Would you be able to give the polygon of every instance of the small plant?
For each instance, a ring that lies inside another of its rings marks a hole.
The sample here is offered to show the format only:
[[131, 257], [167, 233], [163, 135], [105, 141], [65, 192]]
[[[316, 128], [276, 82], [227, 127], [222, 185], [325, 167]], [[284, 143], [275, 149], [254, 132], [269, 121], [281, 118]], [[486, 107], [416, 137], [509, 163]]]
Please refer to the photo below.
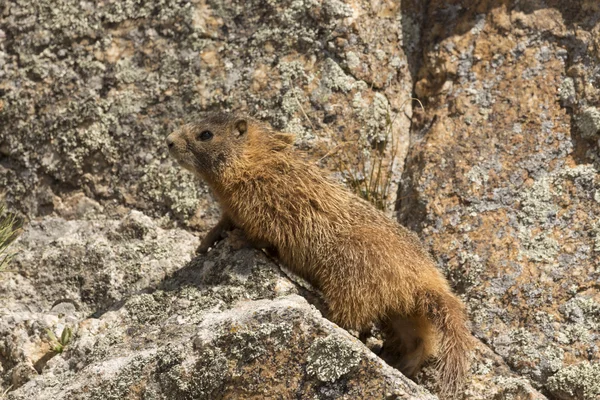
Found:
[[72, 338], [72, 329], [68, 327], [65, 327], [62, 332], [59, 340], [51, 329], [46, 329], [47, 336], [50, 338], [51, 344], [51, 350], [54, 352], [59, 354], [63, 352], [65, 348], [70, 342]]
[[14, 254], [8, 252], [8, 247], [17, 236], [18, 228], [18, 224], [16, 216], [12, 214], [6, 214], [5, 204], [0, 204], [0, 271], [2, 271], [10, 261], [14, 255]]
[[[349, 178], [349, 183], [352, 189], [360, 196], [382, 210], [387, 210], [394, 166], [396, 161], [398, 144], [392, 131], [394, 120], [388, 112], [386, 116], [386, 122], [384, 134], [370, 138], [359, 138], [354, 144], [353, 148], [349, 151], [349, 146], [345, 145], [340, 146], [338, 155], [335, 159], [339, 171]], [[359, 149], [356, 153], [352, 151]]]
[[[346, 177], [351, 188], [357, 194], [374, 205], [380, 210], [387, 211], [389, 203], [389, 197], [398, 148], [398, 144], [393, 133], [393, 125], [395, 120], [388, 111], [386, 118], [384, 132], [380, 134], [367, 136], [361, 136], [354, 140], [343, 141], [325, 154], [320, 160], [330, 157], [334, 163], [336, 170]], [[335, 137], [334, 133], [330, 131], [330, 136]]]

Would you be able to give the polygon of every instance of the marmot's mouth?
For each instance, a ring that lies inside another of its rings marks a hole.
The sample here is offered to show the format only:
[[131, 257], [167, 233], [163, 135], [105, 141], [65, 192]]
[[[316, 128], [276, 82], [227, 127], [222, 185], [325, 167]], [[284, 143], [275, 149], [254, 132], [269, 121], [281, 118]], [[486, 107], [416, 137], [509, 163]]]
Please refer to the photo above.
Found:
[[170, 154], [171, 158], [175, 160], [179, 165], [182, 165], [182, 163], [181, 159], [174, 154], [170, 152]]
[[179, 165], [185, 169], [194, 172], [194, 167], [193, 163], [188, 160], [186, 160], [180, 156], [180, 154], [175, 151], [169, 151], [170, 155], [174, 158]]
[[169, 150], [169, 154], [172, 158], [176, 160], [178, 164], [185, 167], [185, 163], [180, 154], [175, 148], [170, 148]]
[[174, 147], [170, 147], [169, 150], [169, 152], [170, 156], [178, 160], [179, 159], [178, 154], [178, 153]]
[[183, 159], [182, 154], [182, 153], [177, 146], [169, 146], [169, 155], [176, 160], [181, 163]]

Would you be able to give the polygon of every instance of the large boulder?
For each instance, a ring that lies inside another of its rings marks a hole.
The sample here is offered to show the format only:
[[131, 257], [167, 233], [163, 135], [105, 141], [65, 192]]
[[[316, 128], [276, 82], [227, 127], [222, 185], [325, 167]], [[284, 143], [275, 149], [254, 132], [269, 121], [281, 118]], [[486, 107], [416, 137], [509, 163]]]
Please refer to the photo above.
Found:
[[[77, 0], [3, 1], [0, 12], [0, 156], [8, 161], [0, 164], [0, 184], [8, 204], [28, 217], [48, 215], [56, 211], [64, 194], [78, 191], [112, 209], [119, 205], [134, 207], [156, 217], [168, 213], [174, 219], [203, 231], [214, 222], [218, 213], [204, 185], [198, 185], [168, 158], [163, 139], [176, 127], [207, 110], [230, 110], [248, 112], [296, 135], [297, 145], [322, 158], [341, 141], [358, 142], [383, 133], [390, 113], [398, 114], [392, 126], [398, 154], [393, 170], [394, 179], [398, 178], [408, 141], [410, 98], [413, 84], [403, 49], [399, 6], [365, 1], [212, 1], [203, 2], [182, 0], [81, 2]], [[347, 172], [332, 162], [332, 172]]]

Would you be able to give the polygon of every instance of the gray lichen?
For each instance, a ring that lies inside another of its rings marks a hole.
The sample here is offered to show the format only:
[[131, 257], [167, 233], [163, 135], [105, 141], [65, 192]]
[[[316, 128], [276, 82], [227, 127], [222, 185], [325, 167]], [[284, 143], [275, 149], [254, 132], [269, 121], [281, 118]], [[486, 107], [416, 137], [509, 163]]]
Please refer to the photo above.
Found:
[[559, 96], [562, 106], [567, 107], [573, 107], [576, 103], [576, 90], [574, 80], [570, 77], [566, 77], [559, 88]]
[[600, 111], [595, 107], [586, 107], [577, 118], [577, 125], [581, 132], [583, 136], [591, 138], [596, 136], [600, 131]]
[[186, 363], [176, 364], [165, 374], [164, 378], [173, 390], [171, 396], [175, 395], [175, 398], [184, 400], [189, 399], [209, 400], [215, 398], [216, 393], [223, 383], [228, 377], [228, 361], [219, 348], [205, 348], [200, 351], [195, 364]]
[[130, 313], [132, 318], [142, 324], [158, 319], [166, 317], [167, 306], [164, 292], [157, 291], [152, 294], [142, 294], [132, 297], [126, 304], [127, 309]]
[[521, 373], [528, 375], [535, 381], [544, 381], [561, 368], [563, 364], [564, 352], [560, 347], [540, 341], [538, 336], [523, 328], [511, 330], [507, 335], [501, 335], [496, 338], [493, 344], [494, 350], [506, 360], [510, 365], [519, 369]]
[[292, 327], [285, 323], [276, 324], [266, 323], [251, 331], [236, 331], [230, 334], [223, 336], [219, 343], [221, 347], [226, 348], [228, 353], [232, 355], [235, 359], [245, 363], [250, 362], [267, 353], [267, 349], [281, 350], [290, 339], [292, 332]]
[[90, 388], [90, 393], [85, 397], [90, 400], [119, 400], [125, 398], [130, 391], [135, 385], [139, 385], [142, 378], [142, 372], [146, 365], [156, 356], [151, 352], [141, 352], [137, 355], [108, 361], [106, 364], [110, 364], [110, 368], [115, 370], [118, 377], [114, 380], [97, 387]]
[[578, 296], [571, 299], [559, 307], [559, 311], [572, 322], [581, 323], [596, 324], [600, 323], [600, 304], [592, 299]]
[[530, 229], [523, 227], [519, 233], [519, 237], [522, 248], [521, 254], [533, 261], [550, 263], [554, 261], [560, 248], [559, 243], [554, 239], [550, 237], [546, 234], [542, 233], [536, 235], [532, 233]]
[[143, 199], [149, 202], [167, 205], [173, 214], [180, 219], [184, 221], [191, 217], [196, 209], [202, 193], [206, 194], [208, 189], [190, 173], [170, 163], [160, 163], [157, 161], [153, 161], [146, 166], [146, 174], [140, 179], [139, 186], [141, 192], [140, 194]]
[[324, 338], [318, 338], [312, 345], [309, 350], [307, 360], [307, 371], [310, 375], [315, 376], [321, 381], [326, 382], [334, 382], [342, 376], [351, 372], [359, 364], [361, 359], [358, 352], [346, 341], [334, 335], [330, 335]]
[[329, 58], [324, 62], [321, 79], [322, 84], [327, 88], [333, 90], [339, 90], [344, 92], [348, 92], [355, 88], [357, 81], [351, 76], [346, 74], [340, 66], [336, 62]]
[[584, 362], [579, 364], [566, 367], [560, 370], [554, 375], [548, 379], [546, 387], [553, 395], [562, 400], [592, 400], [600, 398], [600, 364], [592, 364], [588, 362]]

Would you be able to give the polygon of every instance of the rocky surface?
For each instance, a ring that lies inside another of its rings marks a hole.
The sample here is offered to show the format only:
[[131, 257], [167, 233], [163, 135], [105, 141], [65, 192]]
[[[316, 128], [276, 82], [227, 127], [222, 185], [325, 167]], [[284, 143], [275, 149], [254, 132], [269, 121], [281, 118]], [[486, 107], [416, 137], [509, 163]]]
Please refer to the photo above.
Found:
[[[435, 399], [432, 395], [386, 364], [350, 334], [328, 321], [298, 293], [296, 288], [266, 256], [253, 249], [233, 250], [226, 241], [205, 256], [190, 258], [198, 242], [191, 234], [179, 229], [163, 230], [140, 212], [133, 212], [121, 221], [66, 221], [60, 218], [49, 218], [29, 226], [15, 245], [20, 254], [13, 265], [16, 269], [0, 281], [0, 298], [6, 306], [0, 310], [0, 372], [12, 389], [7, 399], [114, 399], [133, 398], [156, 399], [271, 398], [365, 398]], [[48, 333], [49, 328], [59, 338], [64, 329], [72, 329], [73, 337], [59, 354], [50, 347], [56, 344]]]
[[469, 7], [470, 1], [431, 1], [425, 18], [429, 25], [422, 38], [424, 55], [414, 92], [425, 104], [425, 111], [415, 117], [411, 133], [413, 138], [402, 185], [400, 220], [420, 233], [468, 303], [475, 335], [506, 361], [510, 368], [553, 399], [597, 399], [600, 395], [598, 380], [600, 325], [600, 239], [599, 232], [600, 198], [598, 114], [598, 84], [600, 7], [596, 1], [499, 2], [483, 2], [477, 7]]
[[[374, 162], [370, 158], [390, 127], [397, 149], [392, 171], [392, 194], [399, 185], [397, 217], [422, 237], [469, 308], [474, 334], [481, 340], [465, 399], [593, 399], [598, 398], [600, 306], [600, 178], [600, 7], [595, 0], [560, 1], [450, 0], [318, 0], [252, 1], [178, 0], [142, 1], [9, 0], [0, 3], [0, 197], [26, 221], [26, 229], [13, 248], [19, 253], [0, 281], [0, 396], [11, 398], [219, 398], [278, 397], [351, 398], [431, 398], [429, 394], [392, 370], [352, 337], [321, 317], [299, 294], [305, 294], [260, 253], [223, 244], [205, 257], [192, 258], [198, 235], [216, 221], [219, 212], [207, 189], [168, 159], [163, 137], [182, 122], [210, 110], [238, 110], [250, 113], [296, 135], [296, 144], [342, 182], [365, 179]], [[67, 326], [75, 335], [58, 355], [49, 328], [58, 338]], [[392, 147], [380, 154], [386, 166], [392, 162]], [[431, 388], [427, 368], [416, 381]], [[413, 109], [415, 96], [425, 107]]]

